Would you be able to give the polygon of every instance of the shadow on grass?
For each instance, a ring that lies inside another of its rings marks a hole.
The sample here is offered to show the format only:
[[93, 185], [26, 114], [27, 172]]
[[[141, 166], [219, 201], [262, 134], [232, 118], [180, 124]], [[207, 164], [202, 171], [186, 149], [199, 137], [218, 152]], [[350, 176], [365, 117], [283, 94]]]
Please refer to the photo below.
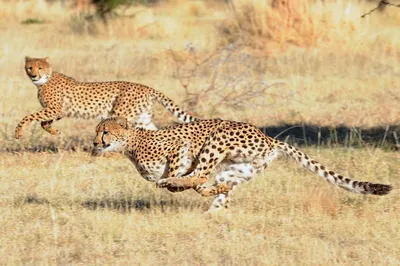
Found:
[[5, 139], [4, 144], [0, 148], [0, 153], [24, 153], [22, 152], [35, 153], [45, 152], [52, 153], [57, 153], [61, 151], [65, 151], [76, 152], [76, 151], [91, 152], [93, 147], [92, 144], [93, 139], [87, 136], [77, 135], [61, 137], [48, 136], [46, 132], [44, 132], [43, 135], [33, 136], [25, 136], [19, 140], [11, 139]]
[[[317, 125], [302, 125], [285, 124], [277, 126], [260, 127], [261, 131], [270, 136], [275, 137], [283, 141], [300, 146], [325, 146], [329, 147], [334, 146], [354, 147], [361, 148], [367, 146], [378, 147], [391, 150], [400, 150], [400, 125], [396, 125], [380, 126], [371, 128], [347, 127], [343, 126], [333, 127], [321, 127]], [[73, 152], [77, 151], [92, 152], [92, 139], [87, 136], [74, 135], [70, 137], [65, 137], [64, 140], [59, 139], [51, 140], [45, 138], [41, 138], [36, 141], [31, 140], [29, 145], [24, 145], [14, 141], [9, 141], [10, 145], [7, 144], [0, 147], [0, 152], [5, 153], [16, 153], [29, 152], [33, 153], [42, 152], [57, 153], [61, 151], [68, 151]]]
[[395, 125], [381, 126], [369, 128], [339, 126], [335, 127], [323, 127], [316, 125], [302, 125], [284, 124], [279, 126], [262, 127], [260, 128], [263, 133], [286, 142], [300, 146], [306, 146], [310, 145], [319, 146], [334, 146], [357, 147], [361, 148], [367, 146], [379, 147], [394, 150], [400, 150], [400, 125]]
[[133, 210], [138, 211], [158, 210], [163, 212], [164, 211], [171, 210], [176, 211], [182, 209], [191, 211], [196, 209], [201, 210], [204, 208], [204, 203], [200, 201], [188, 201], [182, 198], [178, 199], [155, 199], [147, 198], [137, 199], [129, 198], [125, 199], [111, 198], [105, 198], [107, 199], [95, 200], [87, 200], [81, 203], [80, 205], [85, 208], [91, 210], [106, 209], [113, 210], [117, 210], [123, 212], [129, 212]]
[[36, 204], [40, 205], [44, 204], [48, 204], [50, 203], [49, 200], [45, 199], [46, 198], [41, 198], [36, 195], [29, 195], [25, 197], [23, 201], [25, 205], [26, 204]]
[[[114, 210], [122, 212], [129, 212], [133, 210], [138, 211], [158, 210], [163, 211], [171, 210], [176, 211], [180, 209], [191, 210], [203, 210], [205, 206], [203, 201], [187, 201], [181, 197], [174, 199], [166, 199], [144, 198], [122, 197], [114, 196], [116, 197], [110, 197], [99, 199], [88, 199], [83, 201], [67, 202], [62, 203], [62, 205], [74, 204], [93, 211], [101, 209]], [[56, 206], [61, 204], [55, 202], [53, 203], [48, 199], [40, 197], [37, 195], [28, 195], [23, 200], [23, 204], [27, 204], [44, 205], [53, 204]]]

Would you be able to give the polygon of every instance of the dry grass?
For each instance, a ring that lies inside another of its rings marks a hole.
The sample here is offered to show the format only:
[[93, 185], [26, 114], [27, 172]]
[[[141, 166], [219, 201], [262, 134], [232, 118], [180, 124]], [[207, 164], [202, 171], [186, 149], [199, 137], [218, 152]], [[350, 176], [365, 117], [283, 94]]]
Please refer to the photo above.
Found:
[[[360, 20], [360, 14], [372, 7], [354, 3], [346, 5], [333, 1], [327, 8], [320, 3], [310, 7], [315, 30], [322, 33], [311, 38], [318, 38], [312, 46], [293, 45], [291, 41], [278, 41], [265, 36], [252, 36], [251, 41], [256, 39], [267, 46], [256, 49], [248, 45], [237, 51], [235, 59], [227, 63], [231, 69], [219, 76], [216, 90], [219, 94], [230, 77], [243, 78], [240, 89], [256, 79], [270, 83], [282, 80], [286, 85], [272, 86], [265, 94], [249, 99], [249, 108], [228, 108], [217, 93], [211, 92], [201, 99], [200, 105], [192, 111], [203, 117], [211, 116], [252, 122], [260, 126], [282, 123], [312, 123], [324, 125], [370, 126], [400, 123], [399, 93], [400, 89], [399, 49], [400, 45], [397, 24], [400, 20], [400, 13], [394, 8], [387, 10], [387, 14], [377, 14]], [[9, 126], [5, 134], [12, 139], [12, 127], [25, 115], [39, 108], [35, 88], [23, 73], [23, 56], [49, 56], [55, 69], [81, 80], [107, 80], [114, 79], [140, 82], [153, 86], [185, 106], [181, 96], [184, 90], [180, 82], [172, 76], [176, 66], [169, 53], [170, 49], [182, 54], [188, 53], [184, 50], [189, 43], [195, 47], [198, 58], [203, 59], [223, 47], [218, 46], [226, 37], [218, 32], [224, 23], [231, 21], [233, 15], [224, 8], [212, 8], [207, 5], [180, 3], [151, 8], [138, 7], [126, 12], [137, 14], [135, 18], [119, 18], [106, 27], [99, 22], [93, 25], [99, 30], [97, 35], [79, 34], [70, 29], [74, 19], [52, 6], [48, 7], [50, 12], [60, 16], [60, 20], [40, 16], [39, 10], [22, 13], [1, 26], [0, 37], [4, 41], [0, 51], [1, 71], [1, 122]], [[199, 71], [196, 77], [190, 80], [190, 90], [195, 93], [203, 91], [210, 86], [211, 71]], [[17, 11], [21, 2], [15, 5], [3, 5], [0, 12], [4, 17], [11, 16], [13, 8]], [[21, 25], [19, 22], [28, 18], [49, 20], [46, 24]], [[217, 112], [211, 113], [207, 108], [207, 99], [219, 103]], [[248, 56], [248, 63], [243, 65], [241, 60], [242, 56]], [[213, 69], [214, 65], [205, 65], [206, 69]], [[321, 21], [321, 17], [325, 18], [328, 27]], [[66, 122], [62, 121], [58, 125], [63, 128]], [[261, 22], [257, 23], [251, 26], [258, 27]], [[351, 25], [352, 30], [342, 24]], [[255, 10], [262, 9], [256, 5]], [[265, 27], [269, 25], [267, 19]]]
[[[48, 56], [56, 70], [81, 80], [124, 80], [138, 82], [153, 86], [200, 116], [248, 121], [260, 126], [284, 123], [308, 123], [324, 125], [369, 126], [400, 124], [400, 38], [398, 32], [400, 10], [388, 7], [384, 14], [376, 13], [362, 20], [359, 16], [373, 7], [363, 2], [325, 1], [310, 1], [304, 26], [292, 20], [282, 32], [270, 16], [282, 16], [261, 1], [234, 1], [236, 13], [212, 1], [172, 1], [153, 7], [133, 7], [125, 12], [133, 17], [119, 18], [105, 26], [100, 22], [89, 23], [73, 10], [63, 8], [57, 3], [51, 5], [39, 0], [27, 1], [2, 1], [0, 7], [0, 72], [0, 151], [45, 148], [48, 153], [0, 153], [0, 264], [184, 264], [224, 264], [322, 265], [330, 264], [391, 265], [400, 264], [397, 247], [400, 240], [399, 194], [394, 193], [386, 197], [364, 197], [336, 189], [295, 166], [277, 162], [271, 170], [238, 190], [234, 197], [233, 209], [220, 215], [210, 216], [202, 214], [210, 202], [191, 192], [171, 194], [141, 179], [131, 164], [124, 158], [91, 158], [86, 152], [69, 153], [62, 150], [90, 145], [96, 121], [61, 120], [54, 125], [64, 133], [59, 137], [48, 136], [37, 123], [32, 123], [21, 140], [14, 140], [14, 128], [22, 117], [40, 108], [36, 95], [36, 89], [24, 74], [23, 57], [27, 55], [34, 57]], [[367, 149], [357, 150], [318, 150], [309, 148], [308, 152], [335, 169], [363, 180], [387, 183], [399, 187], [399, 153]], [[254, 81], [258, 84], [283, 82], [249, 98], [247, 105], [232, 106], [232, 102]], [[157, 108], [156, 123], [161, 126], [171, 123], [173, 119], [164, 109]], [[177, 67], [185, 71], [193, 70], [193, 76], [184, 80], [175, 78]], [[200, 61], [215, 53], [213, 60], [199, 66], [193, 65], [193, 56]], [[45, 24], [20, 24], [28, 19], [37, 19]], [[228, 47], [234, 47], [232, 57], [225, 61]], [[171, 49], [179, 56], [178, 60], [172, 60]], [[58, 147], [62, 151], [51, 155]]]
[[[0, 179], [0, 221], [1, 249], [0, 264], [73, 264], [198, 265], [209, 264], [240, 265], [246, 264], [301, 265], [341, 264], [364, 265], [393, 265], [399, 263], [397, 244], [400, 240], [400, 198], [398, 193], [382, 197], [356, 195], [335, 188], [304, 170], [299, 169], [293, 161], [284, 159], [278, 161], [265, 173], [239, 188], [233, 198], [232, 208], [220, 215], [207, 215], [202, 212], [209, 206], [211, 199], [202, 198], [193, 191], [173, 194], [161, 189], [141, 178], [128, 160], [124, 158], [91, 158], [87, 153], [25, 154], [0, 155], [1, 166]], [[321, 150], [305, 149], [319, 160], [346, 174], [349, 168], [356, 178], [392, 184], [399, 188], [399, 154], [374, 150]]]

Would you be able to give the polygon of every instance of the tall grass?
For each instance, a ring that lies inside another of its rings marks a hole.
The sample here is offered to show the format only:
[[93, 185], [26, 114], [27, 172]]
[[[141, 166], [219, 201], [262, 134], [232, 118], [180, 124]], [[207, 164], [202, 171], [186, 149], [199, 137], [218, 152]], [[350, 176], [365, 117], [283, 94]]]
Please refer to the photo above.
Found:
[[[391, 195], [380, 197], [356, 195], [336, 188], [297, 166], [293, 161], [286, 159], [275, 161], [270, 169], [235, 191], [231, 208], [218, 215], [207, 215], [203, 213], [211, 202], [192, 191], [173, 194], [156, 187], [139, 176], [129, 161], [124, 158], [90, 158], [88, 153], [70, 153], [62, 152], [58, 154], [0, 154], [0, 233], [1, 237], [0, 264], [80, 264], [191, 265], [195, 264], [270, 265], [294, 264], [298, 265], [325, 264], [398, 265], [398, 249], [397, 244], [400, 240], [399, 194], [394, 191]], [[399, 154], [374, 150], [321, 149], [318, 153], [313, 149], [305, 149], [307, 153], [332, 168], [360, 179], [393, 184], [395, 188], [399, 187]]]

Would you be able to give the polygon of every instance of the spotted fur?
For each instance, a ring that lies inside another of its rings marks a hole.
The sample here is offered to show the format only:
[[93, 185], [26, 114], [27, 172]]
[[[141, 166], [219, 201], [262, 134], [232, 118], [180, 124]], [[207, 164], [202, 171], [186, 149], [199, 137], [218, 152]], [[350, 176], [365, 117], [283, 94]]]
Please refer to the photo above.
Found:
[[[193, 189], [203, 196], [216, 196], [210, 209], [220, 209], [228, 205], [229, 197], [238, 185], [249, 180], [254, 176], [264, 170], [279, 154], [285, 154], [291, 157], [304, 167], [324, 178], [331, 184], [355, 193], [381, 195], [388, 194], [392, 189], [391, 185], [377, 184], [353, 180], [333, 172], [293, 146], [265, 135], [256, 127], [246, 123], [218, 120], [205, 120], [184, 124], [180, 124], [153, 131], [136, 128], [129, 128], [127, 122], [124, 118], [112, 118], [101, 122], [97, 127], [94, 143], [94, 153], [110, 151], [119, 151], [125, 153], [145, 179], [156, 182], [158, 187], [165, 187], [173, 192]], [[212, 186], [207, 186], [206, 183], [212, 173], [216, 173], [216, 183]]]
[[38, 112], [29, 115], [22, 119], [16, 128], [15, 135], [17, 139], [22, 136], [23, 128], [28, 125], [31, 121], [40, 121], [42, 128], [51, 134], [57, 135], [61, 132], [51, 127], [53, 122], [64, 117], [71, 117], [89, 119], [121, 116], [126, 117], [131, 124], [136, 127], [141, 127], [149, 129], [157, 129], [152, 121], [153, 113], [152, 105], [154, 100], [158, 101], [169, 111], [182, 122], [189, 122], [197, 120], [185, 112], [164, 95], [154, 89], [144, 85], [130, 82], [117, 81], [109, 82], [81, 82], [57, 72], [53, 72], [48, 60], [48, 58], [32, 58], [26, 57], [25, 62], [25, 69], [28, 76], [38, 88], [38, 98], [43, 109]]

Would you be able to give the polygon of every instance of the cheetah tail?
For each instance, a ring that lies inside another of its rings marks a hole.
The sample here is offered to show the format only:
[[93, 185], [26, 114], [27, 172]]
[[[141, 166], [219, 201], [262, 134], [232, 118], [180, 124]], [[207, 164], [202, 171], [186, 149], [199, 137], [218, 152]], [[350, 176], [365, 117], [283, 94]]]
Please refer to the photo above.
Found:
[[154, 98], [170, 112], [177, 118], [182, 122], [186, 123], [196, 121], [200, 120], [199, 119], [192, 116], [183, 110], [178, 106], [170, 99], [160, 92], [154, 90], [152, 94]]
[[347, 177], [338, 174], [328, 169], [322, 165], [294, 147], [286, 143], [278, 141], [277, 146], [278, 150], [294, 159], [298, 163], [312, 172], [324, 178], [330, 183], [339, 187], [355, 193], [366, 194], [381, 195], [385, 195], [389, 193], [392, 189], [392, 185], [380, 184], [376, 184], [368, 182], [353, 180]]

